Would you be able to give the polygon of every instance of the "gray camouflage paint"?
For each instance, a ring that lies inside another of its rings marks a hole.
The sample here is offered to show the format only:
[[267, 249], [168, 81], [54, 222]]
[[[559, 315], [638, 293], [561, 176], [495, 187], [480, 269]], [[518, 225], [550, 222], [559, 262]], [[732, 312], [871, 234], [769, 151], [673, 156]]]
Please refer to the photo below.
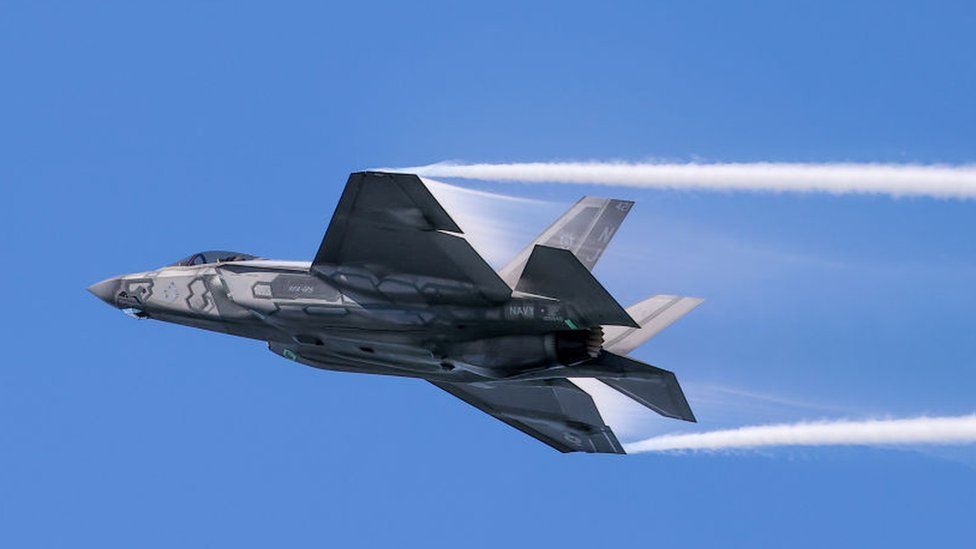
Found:
[[291, 360], [321, 369], [422, 378], [561, 451], [624, 453], [609, 426], [605, 425], [590, 396], [566, 380], [572, 377], [595, 377], [665, 416], [694, 420], [672, 373], [602, 350], [604, 325], [633, 349], [663, 327], [660, 320], [642, 332], [629, 314], [638, 313], [649, 322], [673, 304], [683, 304], [668, 317], [669, 323], [698, 304], [677, 299], [654, 301], [655, 315], [647, 314], [649, 301], [625, 312], [589, 273], [633, 202], [584, 197], [497, 276], [458, 234], [460, 230], [414, 175], [365, 172], [352, 175], [314, 262], [272, 261], [230, 252], [206, 252], [195, 256], [208, 263], [174, 265], [108, 279], [88, 288], [95, 296], [137, 318], [149, 318], [268, 342], [269, 350]]
[[[173, 266], [117, 277], [92, 286], [91, 291], [109, 304], [141, 316], [268, 342], [277, 353], [290, 349], [289, 357], [309, 357], [317, 363], [333, 357], [339, 362], [361, 362], [369, 372], [457, 380], [507, 378], [510, 363], [496, 360], [491, 369], [483, 366], [492, 359], [471, 354], [471, 328], [476, 327], [479, 340], [494, 340], [514, 331], [519, 334], [506, 343], [517, 345], [520, 337], [566, 329], [564, 305], [547, 299], [516, 297], [501, 305], [462, 308], [448, 304], [404, 304], [389, 300], [356, 298], [342, 292], [318, 276], [310, 274], [310, 263], [262, 260], [251, 260], [195, 266]], [[532, 350], [540, 362], [544, 360], [544, 340]], [[381, 295], [389, 285], [379, 287], [374, 295]], [[408, 361], [402, 356], [408, 347]]]

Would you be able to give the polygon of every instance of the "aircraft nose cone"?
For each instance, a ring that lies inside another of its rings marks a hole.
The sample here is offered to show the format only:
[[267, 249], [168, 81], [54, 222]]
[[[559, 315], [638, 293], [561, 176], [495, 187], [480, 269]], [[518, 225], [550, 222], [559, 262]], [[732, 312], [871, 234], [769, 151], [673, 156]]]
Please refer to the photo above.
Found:
[[116, 306], [116, 297], [121, 286], [121, 280], [118, 278], [110, 278], [92, 285], [87, 288], [88, 291], [106, 303], [112, 306]]

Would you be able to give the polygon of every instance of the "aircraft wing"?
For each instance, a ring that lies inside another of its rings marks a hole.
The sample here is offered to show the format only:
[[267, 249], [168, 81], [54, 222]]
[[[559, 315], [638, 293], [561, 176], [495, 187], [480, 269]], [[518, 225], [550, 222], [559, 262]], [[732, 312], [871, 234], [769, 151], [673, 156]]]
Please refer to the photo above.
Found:
[[[468, 291], [489, 301], [497, 302], [506, 300], [511, 292], [509, 287], [461, 235], [462, 231], [416, 175], [374, 172], [358, 172], [350, 175], [333, 217], [312, 264], [313, 270], [326, 274], [331, 269], [346, 267], [364, 269], [377, 278], [376, 287], [383, 292], [396, 292], [404, 286], [404, 276], [424, 294], [437, 293], [439, 283], [446, 281], [454, 283], [453, 291]], [[388, 279], [386, 288], [382, 287], [384, 279]]]
[[435, 385], [496, 418], [562, 452], [610, 453], [625, 454], [624, 450], [609, 426], [605, 425], [590, 395], [565, 379], [546, 379], [505, 382], [467, 383], [430, 382]]

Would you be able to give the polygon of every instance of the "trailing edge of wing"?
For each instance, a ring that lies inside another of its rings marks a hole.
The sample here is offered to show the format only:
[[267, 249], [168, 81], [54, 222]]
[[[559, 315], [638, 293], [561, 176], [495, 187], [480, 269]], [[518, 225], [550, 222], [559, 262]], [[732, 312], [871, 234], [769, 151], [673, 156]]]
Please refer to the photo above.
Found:
[[638, 328], [639, 326], [622, 307], [594, 277], [571, 251], [563, 249], [537, 245], [528, 260], [516, 287], [518, 291], [555, 298], [564, 303], [572, 306], [580, 316], [579, 320], [588, 326], [607, 325], [617, 325]]

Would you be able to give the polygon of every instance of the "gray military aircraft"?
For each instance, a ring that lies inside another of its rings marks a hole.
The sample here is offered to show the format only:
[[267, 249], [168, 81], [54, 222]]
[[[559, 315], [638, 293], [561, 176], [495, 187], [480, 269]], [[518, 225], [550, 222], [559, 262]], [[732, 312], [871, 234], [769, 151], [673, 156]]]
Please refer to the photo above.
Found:
[[319, 249], [311, 263], [261, 259], [247, 254], [222, 251], [200, 252], [163, 268], [110, 278], [88, 288], [96, 297], [136, 318], [149, 318], [265, 341], [272, 352], [305, 365], [330, 370], [422, 378], [483, 411], [562, 452], [626, 453], [589, 394], [571, 379], [594, 378], [665, 417], [696, 421], [673, 373], [627, 357], [628, 353], [701, 303], [701, 299], [659, 294], [624, 310], [590, 272], [633, 204], [629, 201], [584, 197], [497, 273], [464, 238], [460, 228], [415, 174], [364, 172], [351, 174]]

